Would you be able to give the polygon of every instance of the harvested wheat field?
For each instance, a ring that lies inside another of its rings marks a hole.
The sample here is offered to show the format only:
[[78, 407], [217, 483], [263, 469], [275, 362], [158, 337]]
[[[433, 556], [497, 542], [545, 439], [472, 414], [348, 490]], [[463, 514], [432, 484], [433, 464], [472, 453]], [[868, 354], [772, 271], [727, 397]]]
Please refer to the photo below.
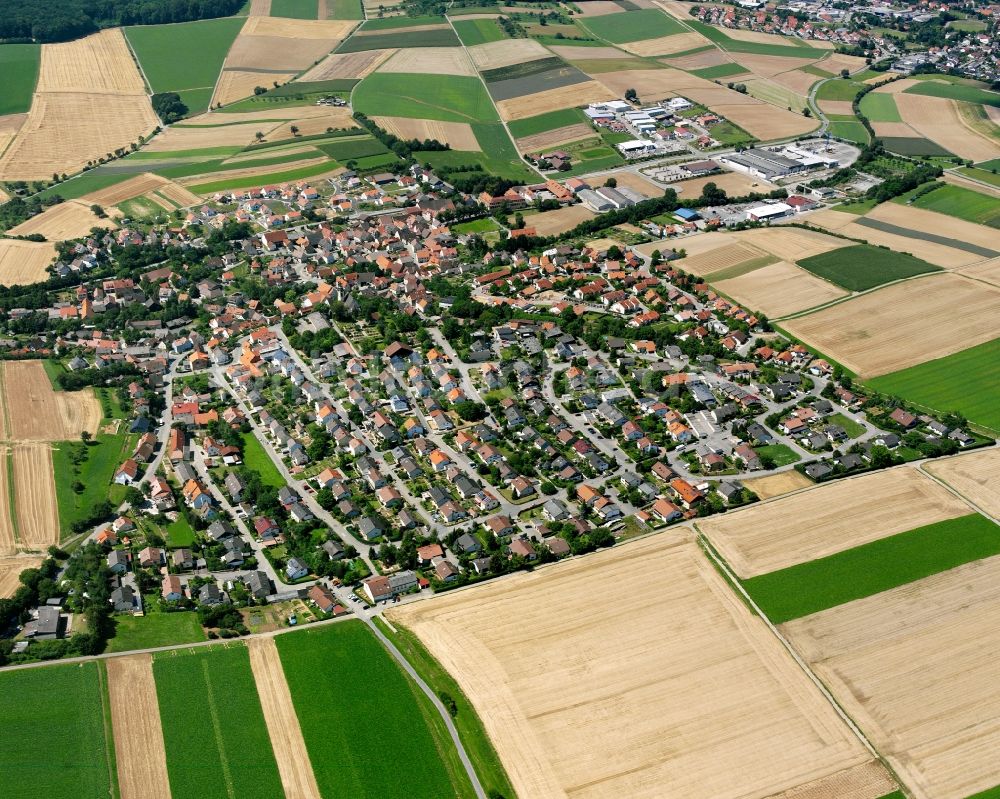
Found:
[[[9, 461], [8, 456], [10, 451], [7, 445], [0, 445], [0, 485], [2, 489], [0, 493], [0, 567], [6, 558], [14, 554], [17, 548], [17, 536], [11, 514], [10, 497], [8, 489], [9, 483]], [[0, 570], [0, 589], [4, 580], [4, 574]], [[7, 595], [0, 590], [0, 598]]]
[[286, 38], [299, 42], [303, 40], [337, 40], [345, 38], [361, 21], [355, 20], [310, 20], [261, 16], [248, 18], [247, 23], [241, 31], [241, 36], [274, 36]]
[[90, 204], [98, 204], [104, 206], [111, 206], [127, 200], [161, 188], [170, 182], [166, 179], [152, 173], [145, 173], [81, 197], [81, 201]]
[[320, 799], [320, 795], [279, 657], [273, 638], [258, 638], [247, 639], [250, 662], [285, 795], [289, 799]]
[[812, 487], [813, 483], [809, 478], [794, 469], [766, 477], [745, 479], [741, 481], [746, 488], [756, 494], [760, 500], [764, 500], [783, 495], [805, 488]]
[[60, 527], [50, 443], [19, 444], [13, 445], [14, 497], [14, 510], [18, 521], [19, 545], [26, 550], [41, 551], [54, 544], [58, 544], [60, 539]]
[[3, 391], [10, 428], [8, 435], [11, 440], [43, 442], [71, 440], [79, 439], [81, 431], [87, 430], [92, 434], [96, 433], [102, 417], [101, 405], [91, 389], [72, 392], [55, 392], [40, 360], [6, 361], [3, 365]]
[[580, 12], [583, 17], [600, 16], [621, 13], [623, 10], [622, 6], [611, 0], [589, 0], [580, 6]]
[[274, 123], [248, 122], [243, 124], [236, 124], [213, 127], [180, 127], [176, 125], [167, 128], [151, 140], [144, 150], [148, 152], [168, 152], [211, 148], [216, 147], [244, 147], [254, 142], [256, 131], [265, 132]]
[[[667, 68], [663, 69], [650, 69], [613, 71], [601, 74], [601, 82], [621, 97], [628, 88], [635, 88], [641, 98], [662, 99], [692, 88], [702, 88], [706, 90], [718, 89], [740, 97], [745, 96], [718, 86], [710, 81], [680, 70]], [[752, 97], [748, 100], [755, 102]]]
[[706, 184], [713, 183], [719, 188], [727, 192], [730, 197], [741, 197], [753, 192], [764, 193], [772, 191], [776, 186], [761, 178], [757, 178], [738, 172], [728, 172], [671, 183], [669, 187], [675, 189], [680, 197], [684, 199], [700, 196]]
[[611, 172], [607, 177], [614, 177], [617, 183], [618, 187], [626, 187], [648, 198], [658, 197], [663, 196], [664, 186], [655, 182], [648, 178], [634, 172], [626, 171]]
[[110, 707], [121, 799], [158, 799], [163, 796], [169, 783], [164, 742], [151, 657], [148, 653], [129, 656], [108, 658], [106, 662]]
[[[300, 119], [296, 119], [280, 123], [275, 127], [266, 131], [266, 141], [272, 142], [320, 134], [326, 132], [328, 128], [341, 129], [360, 127], [353, 118], [349, 108], [338, 108], [323, 106], [323, 110], [327, 112], [322, 115], [313, 115]], [[298, 129], [298, 133], [292, 133], [291, 128], [294, 124]]]
[[[806, 46], [801, 41], [796, 38], [762, 32], [743, 29], [726, 27], [724, 31], [725, 35], [734, 40], [781, 46]], [[817, 50], [817, 59], [822, 55], [822, 51]]]
[[818, 104], [820, 108], [824, 113], [838, 115], [854, 115], [853, 105], [853, 101], [819, 100]]
[[694, 255], [688, 250], [688, 256], [678, 263], [679, 267], [688, 273], [701, 276], [710, 276], [713, 272], [738, 266], [757, 259], [766, 258], [767, 253], [751, 245], [730, 239], [729, 241], [714, 249]]
[[851, 243], [845, 240], [816, 231], [787, 227], [772, 227], [765, 229], [756, 229], [737, 232], [735, 235], [739, 240], [761, 248], [784, 260], [795, 261], [841, 248]]
[[534, 39], [507, 39], [501, 41], [491, 42], [467, 48], [470, 55], [477, 69], [484, 71], [549, 57], [552, 53]]
[[156, 190], [159, 195], [175, 203], [179, 206], [183, 208], [189, 207], [201, 203], [201, 198], [174, 182], [170, 181], [163, 186]]
[[696, 70], [735, 62], [734, 57], [723, 51], [714, 48], [712, 49], [670, 58], [663, 62], [672, 67], [683, 70]]
[[90, 210], [89, 205], [76, 201], [67, 201], [51, 207], [40, 214], [9, 230], [9, 235], [20, 236], [40, 234], [50, 241], [60, 241], [77, 238], [87, 235], [93, 227], [108, 229], [117, 227], [113, 220], [100, 218]]
[[842, 69], [846, 69], [852, 73], [857, 71], [866, 67], [866, 62], [864, 58], [860, 57], [852, 56], [835, 52], [830, 54], [816, 65], [817, 67], [838, 76]]
[[94, 93], [68, 92], [64, 93], [36, 93], [26, 123], [0, 159], [0, 180], [50, 179], [53, 172], [70, 173], [80, 171], [87, 163], [124, 148], [150, 133], [159, 123], [146, 95], [121, 95]]
[[593, 129], [588, 125], [581, 122], [521, 138], [516, 140], [516, 145], [521, 152], [530, 153], [541, 152], [559, 145], [579, 141], [595, 135]]
[[89, 36], [69, 42], [43, 45], [38, 80], [35, 89], [36, 93], [72, 92], [95, 94], [145, 95], [145, 86], [120, 28], [111, 28]]
[[911, 94], [897, 94], [894, 98], [902, 119], [920, 134], [960, 157], [978, 162], [1000, 157], [1000, 142], [984, 135], [965, 123], [955, 101], [945, 98]]
[[557, 235], [573, 228], [582, 222], [593, 218], [595, 214], [581, 205], [573, 205], [554, 210], [532, 215], [526, 219], [525, 225], [535, 228], [538, 236]]
[[597, 46], [593, 47], [568, 45], [570, 46], [551, 46], [552, 52], [568, 61], [620, 59], [626, 57], [624, 53], [615, 47], [605, 46]]
[[[757, 75], [768, 78], [791, 70], [797, 70], [814, 62], [823, 56], [822, 51], [817, 51], [816, 58], [791, 58], [782, 56], [751, 54], [740, 53], [734, 56], [741, 65]], [[819, 80], [817, 76], [812, 76], [813, 81]], [[731, 33], [727, 29], [727, 36]]]
[[712, 284], [720, 291], [746, 307], [763, 313], [771, 318], [777, 318], [821, 305], [846, 296], [848, 292], [786, 261], [780, 261], [743, 275]]
[[0, 599], [12, 597], [20, 585], [19, 576], [21, 572], [27, 569], [36, 568], [41, 564], [42, 558], [38, 556], [22, 556], [4, 557], [0, 556]]
[[472, 76], [478, 74], [463, 47], [423, 47], [398, 50], [376, 70], [380, 72]]
[[[27, 113], [13, 114], [0, 116], [0, 156], [10, 143], [15, 137], [27, 118]], [[6, 192], [3, 197], [7, 197]]]
[[302, 76], [301, 81], [322, 81], [334, 79], [362, 79], [372, 72], [387, 59], [397, 51], [394, 49], [378, 49], [354, 53], [330, 54], [325, 59]]
[[1000, 287], [1000, 256], [971, 266], [965, 267], [955, 271], [959, 274]]
[[271, 0], [251, 0], [249, 11], [249, 16], [269, 16], [271, 8]]
[[1000, 316], [1000, 289], [956, 274], [938, 273], [882, 288], [809, 315], [787, 321], [783, 325], [788, 331], [863, 377], [877, 376], [909, 367], [966, 349], [996, 337], [995, 323]]
[[[280, 84], [286, 83], [295, 75], [294, 71], [278, 72], [274, 73], [239, 70], [224, 68], [220, 74], [212, 100], [212, 105], [220, 104], [226, 105], [254, 94], [256, 87], [270, 88], [273, 82]], [[214, 146], [203, 144], [203, 147]], [[233, 144], [237, 143], [234, 138]], [[170, 149], [180, 149], [175, 147]]]
[[827, 556], [918, 527], [971, 513], [970, 507], [949, 491], [915, 469], [902, 467], [831, 482], [786, 498], [751, 506], [747, 509], [703, 520], [697, 524], [740, 578], [745, 579]]
[[0, 239], [0, 284], [9, 286], [30, 284], [48, 279], [49, 275], [46, 269], [56, 258], [55, 244], [48, 242], [34, 242], [6, 239]]
[[732, 105], [727, 103], [711, 105], [712, 110], [728, 119], [756, 138], [765, 141], [800, 135], [811, 131], [819, 126], [816, 119], [760, 102], [753, 105], [740, 103]]
[[1000, 449], [991, 448], [977, 452], [941, 460], [936, 460], [926, 463], [922, 468], [943, 481], [980, 508], [986, 513], [996, 518], [1000, 518]]
[[[948, 269], [964, 267], [984, 260], [984, 256], [935, 242], [925, 240], [901, 233], [889, 232], [860, 224], [855, 221], [842, 226], [836, 231], [841, 235], [862, 240], [874, 245], [882, 245], [899, 252], [909, 253], [932, 264]], [[933, 231], [938, 235], [948, 236], [948, 227]], [[950, 225], [953, 218], [949, 217], [946, 224]]]
[[940, 230], [942, 235], [986, 248], [1000, 248], [1000, 233], [995, 229], [932, 211], [892, 202], [887, 202], [876, 206], [864, 216], [868, 219], [873, 219], [917, 231], [935, 232]]
[[803, 96], [808, 95], [809, 91], [813, 84], [820, 80], [818, 76], [798, 69], [775, 74], [769, 79], [787, 88], [798, 95]]
[[502, 119], [508, 122], [535, 116], [550, 111], [581, 106], [614, 99], [618, 96], [596, 80], [591, 80], [568, 86], [548, 90], [507, 100], [497, 102], [496, 107]]
[[[751, 615], [708, 562], [692, 538], [676, 529], [670, 536], [659, 535], [545, 569], [388, 611], [391, 620], [409, 627], [457, 681], [476, 708], [518, 794], [532, 799], [609, 797], [711, 799], [769, 796], [820, 779], [828, 779], [873, 759], [761, 621]], [[630, 595], [628, 624], [623, 624], [621, 606], [591, 602], [595, 584], [619, 585], [641, 573], [644, 590]], [[874, 799], [882, 793], [868, 792], [862, 799]]]
[[852, 223], [856, 223], [858, 219], [858, 215], [832, 209], [825, 209], [818, 211], [810, 212], [806, 218], [809, 224], [818, 226], [826, 230], [837, 231]]
[[699, 33], [693, 32], [686, 32], [650, 39], [639, 40], [629, 43], [621, 44], [622, 49], [642, 57], [667, 56], [676, 53], [680, 53], [708, 45], [709, 41]]
[[442, 142], [447, 142], [454, 150], [469, 151], [480, 151], [481, 148], [469, 123], [464, 123], [394, 117], [373, 117], [374, 121], [385, 130], [403, 139], [436, 139]]
[[781, 627], [797, 649], [918, 799], [965, 799], [1000, 784], [1000, 759], [994, 756], [1000, 747], [1000, 642], [1000, 556], [973, 562], [881, 593], [787, 623]]
[[882, 137], [916, 138], [920, 135], [904, 122], [876, 122], [871, 123], [876, 136]]

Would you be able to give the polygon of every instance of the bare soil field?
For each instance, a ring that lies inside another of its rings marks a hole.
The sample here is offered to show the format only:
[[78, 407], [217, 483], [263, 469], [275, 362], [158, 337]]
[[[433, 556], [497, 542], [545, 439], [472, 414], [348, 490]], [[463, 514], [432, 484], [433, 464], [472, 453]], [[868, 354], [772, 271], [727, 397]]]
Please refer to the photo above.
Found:
[[668, 56], [675, 53], [679, 53], [705, 46], [710, 42], [700, 34], [695, 32], [685, 32], [657, 38], [641, 40], [620, 45], [623, 49], [636, 55], [645, 57], [658, 56]]
[[19, 543], [22, 548], [32, 551], [42, 551], [60, 542], [60, 527], [50, 443], [32, 443], [28, 444], [14, 444], [13, 449], [14, 491], [14, 508], [18, 521]]
[[671, 183], [669, 187], [675, 189], [680, 197], [684, 199], [699, 197], [707, 183], [715, 183], [718, 188], [725, 190], [730, 197], [741, 197], [753, 192], [765, 193], [774, 190], [774, 185], [761, 178], [756, 178], [737, 172], [728, 172]]
[[42, 558], [37, 556], [26, 556], [4, 557], [0, 556], [0, 598], [11, 598], [20, 585], [19, 576], [22, 571], [31, 568], [36, 568], [42, 563]]
[[878, 220], [917, 231], [926, 231], [930, 232], [941, 231], [943, 235], [987, 248], [1000, 248], [1000, 233], [995, 229], [932, 211], [887, 201], [877, 206], [866, 214], [866, 218]]
[[125, 147], [150, 133], [159, 123], [146, 95], [121, 95], [98, 93], [67, 92], [63, 93], [36, 93], [26, 123], [0, 159], [0, 180], [19, 180], [50, 179], [53, 172], [72, 173], [81, 170], [88, 162]]
[[45, 269], [57, 258], [54, 244], [50, 242], [31, 242], [7, 239], [0, 239], [0, 285], [24, 285], [45, 280], [50, 276]]
[[828, 483], [783, 499], [754, 505], [744, 510], [699, 521], [698, 526], [739, 576], [744, 579], [824, 557], [921, 526], [971, 513], [972, 508], [949, 491], [913, 468], [897, 468]]
[[813, 130], [819, 125], [814, 118], [808, 118], [796, 113], [764, 103], [754, 105], [744, 104], [731, 105], [719, 103], [711, 105], [712, 110], [728, 119], [758, 139], [765, 141], [799, 135]]
[[581, 122], [515, 140], [519, 151], [530, 153], [541, 152], [559, 145], [579, 141], [594, 135], [593, 129], [588, 125]]
[[965, 799], [1000, 784], [1000, 761], [992, 755], [1000, 748], [1000, 669], [996, 655], [1000, 644], [1000, 556], [973, 562], [885, 592], [786, 623], [781, 629], [918, 799]]
[[559, 234], [573, 228], [582, 222], [593, 218], [595, 214], [581, 205], [573, 205], [554, 210], [532, 215], [525, 220], [526, 225], [535, 228], [539, 236], [547, 236]]
[[94, 94], [145, 95], [145, 86], [120, 28], [110, 28], [84, 38], [69, 42], [43, 45], [41, 51], [41, 62], [35, 93], [72, 92]]
[[936, 274], [892, 285], [784, 323], [785, 329], [865, 378], [884, 374], [948, 355], [995, 338], [995, 320], [1000, 317], [1000, 289], [954, 274]]
[[590, 80], [568, 86], [553, 89], [498, 102], [496, 106], [501, 118], [508, 122], [538, 115], [550, 111], [579, 106], [614, 99], [618, 96], [596, 80]]
[[412, 48], [399, 50], [378, 67], [379, 72], [475, 76], [477, 73], [465, 49], [460, 47], [432, 47], [430, 48]]
[[486, 43], [468, 48], [468, 52], [477, 68], [481, 71], [489, 70], [549, 57], [552, 53], [534, 39], [506, 39], [499, 41]]
[[852, 101], [823, 100], [819, 100], [818, 103], [821, 110], [827, 114], [846, 115], [853, 115], [854, 113]]
[[139, 654], [130, 656], [109, 658], [106, 662], [114, 742], [121, 799], [160, 799], [169, 784], [163, 735], [150, 654]]
[[341, 54], [331, 53], [325, 59], [302, 76], [301, 81], [321, 81], [333, 79], [362, 79], [372, 72], [384, 61], [397, 51], [394, 49], [383, 49]]
[[320, 795], [279, 657], [273, 638], [258, 638], [247, 639], [250, 662], [285, 795], [289, 799], [320, 799]]
[[848, 292], [786, 261], [766, 266], [743, 275], [713, 284], [717, 289], [746, 307], [762, 312], [772, 319], [818, 306], [846, 296]]
[[429, 138], [448, 143], [454, 150], [469, 151], [480, 151], [481, 148], [469, 123], [450, 122], [394, 117], [373, 117], [374, 121], [382, 128], [399, 137], [407, 140], [415, 138], [422, 141]]
[[565, 46], [554, 46], [550, 48], [552, 52], [568, 61], [581, 60], [595, 60], [618, 59], [624, 57], [624, 53], [617, 48], [608, 46], [600, 47], [574, 46], [569, 45]]
[[829, 252], [852, 243], [820, 232], [796, 228], [775, 226], [767, 229], [757, 229], [737, 232], [735, 236], [741, 241], [763, 249], [781, 259], [789, 261], [797, 261], [811, 256]]
[[17, 537], [12, 519], [10, 506], [8, 457], [9, 449], [6, 445], [0, 445], [0, 488], [0, 597], [8, 596], [3, 589], [5, 576], [2, 570], [7, 557], [13, 555], [17, 549]]
[[[862, 765], [873, 759], [759, 619], [751, 616], [687, 534], [676, 531], [669, 536], [659, 535], [545, 569], [390, 610], [388, 616], [412, 629], [472, 700], [519, 796], [535, 799], [621, 797], [648, 799], [670, 795], [690, 799], [729, 799], [770, 796]], [[590, 603], [596, 579], [616, 586], [638, 573], [643, 575], [643, 590], [629, 597], [629, 624], [622, 624], [622, 608], [612, 603]]]
[[40, 360], [6, 361], [3, 365], [3, 392], [11, 429], [7, 432], [11, 440], [42, 442], [76, 440], [84, 430], [96, 434], [102, 415], [100, 403], [90, 388], [73, 392], [53, 391], [51, 383]]
[[910, 94], [896, 94], [895, 99], [897, 107], [903, 120], [919, 133], [949, 151], [964, 158], [979, 162], [1000, 157], [1000, 142], [986, 136], [966, 124], [959, 113], [957, 103], [951, 99]]
[[[864, 240], [874, 245], [883, 245], [897, 251], [909, 253], [930, 263], [948, 269], [964, 267], [984, 260], [984, 256], [955, 248], [946, 245], [909, 236], [885, 231], [852, 222], [840, 227], [836, 232], [849, 237]], [[939, 235], [947, 235], [947, 228], [937, 230]]]
[[77, 238], [86, 235], [94, 227], [109, 229], [117, 227], [113, 221], [107, 218], [101, 219], [91, 211], [89, 205], [75, 201], [67, 201], [51, 207], [40, 214], [9, 230], [10, 235], [18, 236], [40, 234], [50, 241], [60, 241]]
[[788, 471], [766, 477], [746, 479], [742, 481], [745, 486], [763, 500], [787, 494], [797, 490], [810, 487], [814, 485], [808, 477], [793, 469]]
[[991, 448], [977, 452], [929, 462], [921, 468], [942, 480], [988, 514], [996, 518], [1000, 518], [1000, 449]]

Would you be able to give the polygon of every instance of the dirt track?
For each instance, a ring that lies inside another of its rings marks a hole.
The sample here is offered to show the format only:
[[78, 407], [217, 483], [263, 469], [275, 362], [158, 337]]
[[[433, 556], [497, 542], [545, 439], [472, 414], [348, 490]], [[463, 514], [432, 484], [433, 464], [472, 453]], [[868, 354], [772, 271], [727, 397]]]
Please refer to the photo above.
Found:
[[320, 799], [320, 795], [279, 657], [273, 638], [252, 638], [247, 641], [250, 661], [286, 799]]
[[121, 799], [163, 799], [170, 796], [165, 750], [152, 665], [151, 654], [132, 655], [134, 656], [110, 658], [106, 662], [119, 787]]

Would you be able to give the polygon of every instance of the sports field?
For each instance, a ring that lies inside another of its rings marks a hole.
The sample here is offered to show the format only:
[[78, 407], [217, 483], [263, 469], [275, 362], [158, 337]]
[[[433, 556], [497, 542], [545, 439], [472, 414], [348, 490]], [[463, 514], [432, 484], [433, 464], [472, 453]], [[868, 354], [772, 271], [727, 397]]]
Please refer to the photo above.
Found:
[[[914, 206], [955, 217], [967, 221], [1000, 229], [1000, 200], [996, 197], [953, 185], [944, 185], [918, 197], [913, 202]], [[1000, 247], [1000, 239], [996, 243]]]
[[872, 379], [867, 383], [874, 389], [882, 393], [892, 395], [934, 410], [961, 414], [974, 423], [990, 429], [1000, 436], [1000, 338], [944, 357]]
[[889, 282], [930, 272], [940, 271], [938, 267], [907, 254], [867, 245], [853, 245], [800, 260], [799, 265], [810, 272], [852, 291], [863, 291]]
[[471, 789], [434, 709], [362, 622], [353, 620], [315, 629], [277, 636], [275, 640], [318, 785], [323, 795], [379, 799], [438, 799], [444, 796], [471, 796]]
[[0, 94], [0, 116], [27, 112], [31, 106], [32, 96], [38, 76], [41, 47], [37, 44], [2, 44], [0, 48], [0, 72], [3, 76], [3, 90]]
[[[689, 531], [675, 528], [676, 536], [655, 536], [550, 567], [390, 610], [390, 621], [404, 623], [451, 674], [477, 709], [519, 796], [533, 799], [619, 797], [634, 799], [673, 796], [689, 799], [727, 799], [797, 795], [796, 788], [818, 780], [816, 796], [840, 796], [833, 787], [838, 778], [856, 779], [872, 758], [759, 620], [752, 617], [697, 548]], [[597, 583], [620, 587], [641, 574], [643, 590], [630, 592], [623, 602], [590, 602]], [[892, 791], [894, 784], [879, 770], [849, 796], [876, 799]]]
[[234, 796], [264, 799], [282, 795], [282, 788], [253, 677], [246, 647], [241, 643], [215, 647], [180, 650], [157, 654], [152, 663], [167, 758], [170, 788], [173, 799], [196, 799], [207, 796]]
[[582, 24], [595, 35], [612, 43], [621, 44], [688, 32], [680, 23], [656, 9], [649, 8], [620, 13], [585, 18]]
[[118, 795], [114, 755], [110, 747], [110, 715], [104, 683], [103, 664], [92, 661], [87, 663], [17, 670], [0, 673], [0, 763], [0, 794], [7, 799], [73, 799]]
[[1000, 527], [977, 512], [961, 517], [942, 521], [878, 540], [823, 558], [744, 580], [744, 588], [773, 623], [781, 623], [815, 613], [922, 579], [967, 563], [1000, 554]]
[[353, 97], [353, 109], [369, 115], [418, 118], [457, 122], [488, 122], [497, 120], [496, 111], [480, 79], [462, 76], [372, 73], [356, 87]]
[[144, 75], [154, 93], [177, 92], [193, 114], [206, 109], [227, 53], [244, 23], [244, 19], [234, 17], [175, 24], [127, 27], [123, 31], [138, 59]]

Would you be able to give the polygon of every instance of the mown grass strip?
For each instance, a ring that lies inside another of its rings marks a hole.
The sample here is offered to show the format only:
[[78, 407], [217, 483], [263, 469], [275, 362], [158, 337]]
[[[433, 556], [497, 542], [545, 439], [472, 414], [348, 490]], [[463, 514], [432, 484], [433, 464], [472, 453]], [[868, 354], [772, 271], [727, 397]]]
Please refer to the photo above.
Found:
[[744, 588], [773, 623], [781, 623], [892, 589], [973, 561], [1000, 554], [1000, 527], [980, 514], [972, 514], [916, 528], [826, 557], [741, 581]]

